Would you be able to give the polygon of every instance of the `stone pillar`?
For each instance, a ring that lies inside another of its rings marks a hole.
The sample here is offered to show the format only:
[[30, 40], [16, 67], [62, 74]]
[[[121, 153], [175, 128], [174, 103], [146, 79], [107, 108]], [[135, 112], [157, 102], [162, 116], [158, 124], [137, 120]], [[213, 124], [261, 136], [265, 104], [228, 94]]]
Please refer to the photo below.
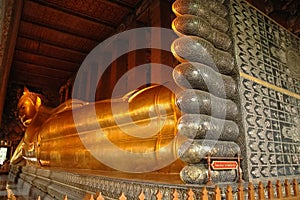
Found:
[[7, 86], [9, 78], [10, 73], [10, 69], [12, 64], [13, 55], [18, 31], [19, 23], [21, 15], [23, 2], [22, 0], [2, 0], [0, 6], [0, 64], [0, 124], [2, 117], [3, 109], [5, 101]]

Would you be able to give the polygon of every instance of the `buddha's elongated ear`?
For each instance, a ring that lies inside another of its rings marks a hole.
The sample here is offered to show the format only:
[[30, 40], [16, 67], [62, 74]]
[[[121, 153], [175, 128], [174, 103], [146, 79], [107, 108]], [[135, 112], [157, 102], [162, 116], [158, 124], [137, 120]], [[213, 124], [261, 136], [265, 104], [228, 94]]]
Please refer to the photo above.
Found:
[[30, 92], [28, 88], [25, 86], [24, 85], [24, 89], [23, 94], [28, 93]]
[[40, 106], [42, 102], [41, 103], [41, 99], [38, 95], [36, 99], [36, 104], [35, 104], [38, 109], [39, 107]]

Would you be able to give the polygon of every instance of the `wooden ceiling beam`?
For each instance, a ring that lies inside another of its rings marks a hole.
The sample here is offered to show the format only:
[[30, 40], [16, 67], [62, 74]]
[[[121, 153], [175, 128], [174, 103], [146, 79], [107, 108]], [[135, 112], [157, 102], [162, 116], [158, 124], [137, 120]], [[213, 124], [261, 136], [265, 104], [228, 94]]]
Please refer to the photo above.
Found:
[[39, 78], [41, 83], [42, 82], [45, 81], [50, 83], [52, 84], [56, 84], [58, 82], [65, 82], [67, 78], [55, 77], [47, 75], [44, 75], [37, 73], [29, 71], [16, 69], [12, 69], [13, 74], [17, 74], [18, 76], [22, 76], [26, 77], [29, 82], [33, 80], [34, 79]]
[[64, 61], [54, 58], [50, 58], [46, 56], [42, 55], [35, 54], [20, 50], [16, 50], [15, 53], [15, 58], [13, 59], [27, 63], [38, 65], [45, 67], [54, 69], [58, 70], [62, 70], [67, 72], [74, 73], [77, 71], [80, 66], [80, 64], [68, 62], [69, 61]]
[[50, 7], [55, 9], [69, 14], [72, 15], [86, 19], [94, 22], [99, 23], [112, 28], [115, 29], [117, 28], [117, 25], [115, 24], [110, 23], [110, 22], [93, 17], [90, 16], [76, 11], [65, 8], [59, 6], [45, 1], [39, 0], [30, 0], [32, 1], [40, 4], [46, 6]]
[[13, 70], [17, 71], [21, 71], [33, 73], [39, 75], [46, 76], [50, 78], [55, 78], [64, 79], [68, 78], [74, 74], [74, 73], [66, 71], [60, 69], [56, 69], [34, 64], [30, 63], [25, 63], [27, 62], [15, 60], [13, 63]]
[[10, 82], [15, 83], [21, 85], [34, 87], [42, 89], [44, 89], [46, 88], [58, 90], [61, 85], [66, 81], [62, 79], [55, 79], [38, 75], [33, 74], [31, 73], [19, 71], [16, 71], [12, 70], [12, 75], [10, 78]]
[[123, 1], [119, 0], [110, 0], [109, 3], [119, 6], [126, 8], [128, 10], [133, 10], [134, 8], [135, 7]]
[[30, 81], [30, 84], [26, 78], [20, 78], [20, 79], [15, 78], [11, 80], [10, 81], [11, 84], [15, 84], [23, 86], [36, 88], [46, 90], [50, 90], [54, 91], [59, 90], [60, 86], [61, 85], [54, 85], [49, 83], [43, 82], [45, 83], [41, 83], [36, 80]]
[[78, 49], [76, 49], [72, 48], [57, 44], [57, 43], [50, 42], [43, 39], [39, 39], [32, 35], [22, 34], [24, 33], [19, 33], [19, 37], [24, 38], [35, 41], [38, 43], [42, 43], [51, 45], [52, 46], [58, 47], [58, 48], [67, 50], [76, 51], [82, 54], [88, 55], [87, 54], [88, 52], [81, 51]]
[[49, 26], [48, 24], [39, 22], [37, 21], [30, 20], [22, 18], [22, 21], [28, 23], [33, 24], [37, 26], [43, 27], [48, 29], [52, 29], [52, 30], [66, 34], [67, 34], [78, 37], [83, 39], [90, 40], [96, 43], [99, 43], [100, 41], [101, 40], [96, 40], [92, 38], [85, 36], [87, 35], [80, 34], [76, 34], [78, 33], [74, 31], [74, 32], [63, 29], [58, 28], [53, 26]]
[[76, 64], [81, 64], [87, 54], [74, 50], [68, 49], [44, 42], [37, 41], [33, 39], [29, 38], [25, 36], [19, 36], [17, 40], [17, 44], [16, 49], [19, 50], [26, 52], [32, 53], [41, 56], [46, 56], [46, 57], [55, 59], [59, 60]]
[[82, 53], [89, 53], [98, 43], [96, 41], [76, 36], [75, 36], [71, 34], [60, 31], [55, 30], [48, 27], [42, 26], [37, 25], [37, 24], [26, 22], [22, 20], [20, 24], [20, 27], [19, 36], [30, 38], [30, 39], [39, 41], [40, 42], [47, 43], [64, 48], [68, 49], [75, 50]]
[[45, 82], [53, 84], [57, 84], [61, 85], [63, 83], [67, 81], [67, 78], [50, 77], [51, 76], [44, 75], [37, 73], [28, 72], [20, 70], [12, 69], [12, 73], [15, 74], [17, 74], [17, 76], [21, 76], [25, 77], [28, 82], [31, 82], [33, 80], [39, 80], [40, 83]]
[[[75, 33], [79, 36], [83, 36], [87, 38], [92, 39], [96, 41], [102, 41], [108, 37], [114, 30], [114, 29], [92, 21], [72, 15], [66, 13], [53, 8], [48, 7], [31, 1], [25, 1], [22, 15], [22, 19], [35, 22], [39, 24], [44, 24], [50, 27], [55, 27], [60, 30], [64, 30], [70, 33]], [[34, 11], [39, 10], [39, 13]]]

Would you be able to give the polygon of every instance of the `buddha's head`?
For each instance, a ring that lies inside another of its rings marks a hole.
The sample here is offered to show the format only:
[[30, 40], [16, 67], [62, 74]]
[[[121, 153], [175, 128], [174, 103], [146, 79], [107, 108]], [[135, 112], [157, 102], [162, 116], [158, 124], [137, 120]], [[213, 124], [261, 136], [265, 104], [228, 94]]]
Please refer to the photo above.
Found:
[[18, 117], [22, 123], [25, 127], [28, 127], [37, 114], [39, 106], [41, 105], [41, 99], [38, 94], [31, 92], [25, 87], [24, 90], [22, 97], [19, 100], [17, 107], [17, 113]]

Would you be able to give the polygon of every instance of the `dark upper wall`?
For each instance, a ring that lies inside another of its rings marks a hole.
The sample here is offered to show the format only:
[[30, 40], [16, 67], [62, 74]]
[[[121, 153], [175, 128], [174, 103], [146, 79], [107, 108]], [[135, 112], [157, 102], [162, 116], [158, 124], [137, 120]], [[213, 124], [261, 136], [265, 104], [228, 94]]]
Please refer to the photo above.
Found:
[[247, 0], [249, 3], [253, 5], [264, 13], [266, 14], [287, 29], [292, 32], [299, 37], [300, 35], [300, 1], [298, 0]]

